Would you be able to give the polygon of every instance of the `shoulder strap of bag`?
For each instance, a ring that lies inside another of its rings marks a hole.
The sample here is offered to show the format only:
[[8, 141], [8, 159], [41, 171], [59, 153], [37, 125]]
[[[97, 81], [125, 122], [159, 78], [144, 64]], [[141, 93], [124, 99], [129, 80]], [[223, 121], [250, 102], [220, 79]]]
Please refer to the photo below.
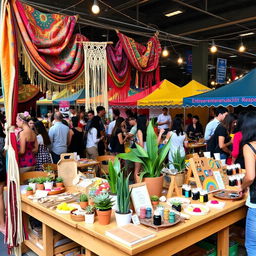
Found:
[[251, 148], [255, 155], [256, 155], [256, 149], [249, 143], [246, 144]]

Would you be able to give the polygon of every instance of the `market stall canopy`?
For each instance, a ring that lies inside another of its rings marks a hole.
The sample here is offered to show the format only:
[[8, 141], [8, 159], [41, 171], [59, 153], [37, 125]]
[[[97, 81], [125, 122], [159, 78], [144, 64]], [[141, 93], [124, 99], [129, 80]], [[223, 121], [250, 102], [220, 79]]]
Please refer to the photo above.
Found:
[[63, 102], [65, 101], [70, 103], [72, 105], [77, 103], [75, 102], [79, 99], [81, 99], [85, 98], [85, 89], [82, 89], [77, 92], [69, 96], [61, 98], [54, 100], [53, 99], [53, 104], [60, 104], [58, 103]]
[[142, 99], [138, 100], [137, 105], [138, 107], [143, 108], [157, 108], [166, 106], [171, 107], [169, 106], [175, 105], [173, 98], [181, 89], [181, 88], [167, 80], [163, 80], [160, 84], [159, 88], [158, 88], [150, 94]]
[[181, 86], [180, 95], [179, 95], [174, 96], [176, 97], [180, 100], [180, 104], [183, 104], [183, 98], [192, 96], [204, 93], [211, 91], [212, 90], [208, 87], [194, 80], [191, 80], [189, 83], [182, 87]]
[[137, 107], [137, 101], [144, 98], [151, 93], [157, 89], [163, 82], [164, 81], [162, 81], [157, 84], [151, 87], [133, 95], [128, 97], [124, 100], [123, 101], [113, 100], [109, 102], [109, 106], [116, 107]]
[[53, 104], [53, 100], [55, 100], [63, 97], [67, 97], [69, 92], [67, 88], [64, 89], [57, 93], [53, 94], [52, 99], [42, 99], [37, 101], [36, 104], [39, 105], [51, 105]]
[[251, 105], [256, 106], [256, 69], [254, 69], [243, 77], [233, 82], [215, 90], [206, 93], [191, 97], [184, 98], [183, 102], [185, 106], [209, 106], [207, 107], [213, 106], [217, 107], [218, 106], [231, 106], [236, 107], [240, 105], [244, 107]]

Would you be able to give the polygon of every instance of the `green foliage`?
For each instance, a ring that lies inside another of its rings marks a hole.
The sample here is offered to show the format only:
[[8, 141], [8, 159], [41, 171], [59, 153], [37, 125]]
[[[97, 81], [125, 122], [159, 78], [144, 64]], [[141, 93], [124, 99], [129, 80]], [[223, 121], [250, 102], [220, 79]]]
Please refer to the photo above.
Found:
[[159, 201], [159, 197], [155, 195], [153, 195], [149, 198], [151, 198], [151, 201], [155, 202]]
[[37, 181], [36, 180], [38, 179], [34, 178], [32, 178], [27, 181], [30, 183], [36, 183]]
[[172, 154], [172, 158], [173, 160], [171, 162], [176, 170], [177, 170], [178, 173], [180, 173], [184, 171], [186, 167], [185, 156], [181, 156], [180, 152], [180, 148], [178, 148], [178, 150]]
[[180, 206], [181, 204], [181, 202], [177, 201], [173, 201], [172, 204], [173, 205], [176, 207]]
[[63, 182], [63, 178], [61, 177], [57, 177], [55, 181], [58, 183], [62, 183]]
[[39, 184], [44, 184], [42, 183], [46, 182], [46, 177], [40, 177], [36, 178], [36, 183]]
[[130, 213], [130, 195], [132, 190], [129, 190], [129, 181], [130, 173], [127, 178], [125, 178], [123, 172], [121, 172], [118, 174], [117, 181], [117, 201], [119, 212], [119, 213], [124, 214]]
[[28, 191], [33, 191], [33, 188], [29, 186], [25, 189]]
[[171, 142], [170, 139], [166, 145], [165, 145], [160, 149], [158, 148], [157, 137], [154, 130], [153, 125], [151, 120], [147, 128], [147, 136], [146, 140], [147, 146], [147, 151], [145, 151], [142, 147], [137, 144], [135, 149], [131, 149], [131, 151], [127, 153], [123, 153], [116, 155], [122, 159], [140, 163], [143, 165], [143, 170], [140, 175], [140, 180], [144, 177], [159, 177], [164, 164], [164, 161], [169, 151]]
[[105, 194], [102, 194], [95, 196], [94, 200], [95, 206], [96, 209], [101, 210], [107, 210], [111, 209], [114, 203], [111, 199], [108, 193], [103, 193]]
[[45, 180], [45, 182], [52, 182], [52, 178], [50, 177], [46, 177]]
[[90, 205], [85, 208], [85, 213], [88, 214], [94, 214], [95, 208], [94, 206]]
[[80, 197], [80, 202], [88, 202], [88, 196], [85, 194], [81, 194]]
[[108, 175], [106, 175], [106, 177], [108, 181], [110, 188], [111, 193], [116, 194], [117, 192], [117, 177], [120, 172], [121, 168], [120, 162], [117, 157], [116, 159], [115, 157], [114, 163], [111, 162], [113, 161], [109, 161], [108, 166]]

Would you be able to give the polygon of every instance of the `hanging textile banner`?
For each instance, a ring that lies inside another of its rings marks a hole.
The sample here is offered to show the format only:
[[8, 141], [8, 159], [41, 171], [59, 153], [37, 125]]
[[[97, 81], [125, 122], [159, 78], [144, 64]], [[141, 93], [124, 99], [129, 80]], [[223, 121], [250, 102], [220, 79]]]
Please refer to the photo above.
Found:
[[8, 170], [7, 181], [6, 216], [6, 232], [5, 241], [8, 245], [9, 250], [17, 256], [21, 256], [21, 245], [23, 241], [22, 216], [21, 207], [19, 171], [17, 160], [18, 160], [16, 139], [14, 131], [14, 126], [16, 121], [18, 97], [18, 69], [17, 46], [17, 40], [15, 30], [14, 18], [12, 15], [12, 8], [8, 0], [3, 0], [1, 3], [0, 51], [1, 75], [4, 99], [6, 114], [6, 118], [5, 131], [6, 135], [5, 142], [5, 147], [7, 154], [7, 164], [6, 169]]
[[226, 77], [227, 60], [228, 59], [218, 58], [217, 59], [216, 76], [216, 82], [220, 84], [221, 84], [225, 83]]
[[[103, 105], [108, 112], [108, 97], [107, 74], [107, 57], [106, 50], [107, 42], [83, 42], [84, 53], [84, 57], [85, 79], [85, 108], [87, 112], [90, 108], [96, 111], [97, 104], [96, 100], [96, 96], [103, 94]], [[93, 101], [91, 105], [89, 99], [89, 98], [93, 96]]]
[[147, 47], [143, 45], [138, 43], [132, 38], [126, 36], [119, 32], [117, 34], [122, 44], [122, 46], [131, 64], [139, 73], [139, 83], [140, 87], [149, 87], [156, 83], [160, 82], [159, 60], [161, 53], [161, 45], [158, 39], [157, 35], [155, 35], [148, 40]]
[[[73, 82], [80, 76], [84, 69], [83, 66], [83, 54], [82, 43], [77, 42], [89, 40], [80, 34], [74, 34], [74, 30], [77, 20], [77, 16], [66, 16], [58, 14], [44, 13], [37, 10], [32, 7], [17, 0], [12, 0], [12, 3], [16, 20], [20, 34], [20, 38], [22, 43], [23, 49], [21, 57], [26, 70], [32, 83], [37, 79], [37, 83], [45, 84], [47, 80], [54, 84], [65, 84]], [[36, 74], [36, 70], [39, 74], [39, 79]]]
[[108, 86], [112, 88], [112, 90], [113, 90], [119, 94], [119, 95], [118, 99], [122, 100], [126, 98], [128, 96], [128, 92], [130, 87], [131, 77], [131, 66], [126, 55], [124, 51], [120, 39], [115, 46], [109, 45], [107, 47], [108, 73]]

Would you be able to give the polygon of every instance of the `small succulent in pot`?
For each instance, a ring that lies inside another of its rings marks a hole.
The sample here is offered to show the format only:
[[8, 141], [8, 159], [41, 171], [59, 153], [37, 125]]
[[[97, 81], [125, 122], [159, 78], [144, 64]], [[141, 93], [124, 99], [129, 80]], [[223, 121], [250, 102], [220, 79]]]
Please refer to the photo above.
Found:
[[44, 186], [45, 180], [46, 182], [46, 177], [38, 177], [36, 180], [37, 185], [36, 186], [37, 189], [40, 190], [44, 190], [45, 187]]
[[33, 188], [29, 186], [26, 188], [26, 194], [27, 196], [32, 195], [33, 195]]
[[57, 177], [55, 181], [56, 185], [56, 187], [63, 187], [64, 186], [63, 183], [63, 178], [61, 177]]
[[181, 212], [182, 208], [181, 210], [181, 203], [179, 202], [172, 202], [172, 208], [177, 211], [180, 212]]
[[94, 223], [95, 211], [95, 207], [90, 205], [86, 207], [85, 212], [85, 223], [88, 224], [92, 224]]
[[150, 198], [152, 203], [154, 206], [158, 204], [159, 202], [159, 197], [155, 195], [152, 195]]
[[80, 203], [80, 207], [83, 209], [85, 209], [88, 205], [88, 196], [85, 194], [81, 194], [79, 199]]
[[37, 179], [36, 178], [32, 178], [28, 180], [28, 183], [35, 184], [33, 183], [37, 183]]
[[53, 182], [51, 177], [46, 177], [45, 180], [44, 184], [45, 190], [52, 190], [53, 186]]
[[85, 209], [85, 214], [89, 214], [88, 215], [96, 213], [95, 212], [95, 207], [90, 205], [88, 205]]

